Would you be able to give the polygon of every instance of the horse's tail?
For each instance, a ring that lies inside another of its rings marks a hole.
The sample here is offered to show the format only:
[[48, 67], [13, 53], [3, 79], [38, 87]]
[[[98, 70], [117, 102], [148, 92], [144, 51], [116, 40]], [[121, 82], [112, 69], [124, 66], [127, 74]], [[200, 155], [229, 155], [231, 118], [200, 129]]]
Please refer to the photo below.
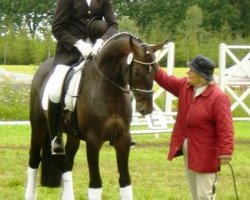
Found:
[[64, 156], [52, 156], [51, 152], [50, 139], [50, 137], [48, 131], [45, 137], [42, 153], [41, 172], [41, 185], [47, 187], [59, 187], [61, 182], [62, 170], [62, 160]]

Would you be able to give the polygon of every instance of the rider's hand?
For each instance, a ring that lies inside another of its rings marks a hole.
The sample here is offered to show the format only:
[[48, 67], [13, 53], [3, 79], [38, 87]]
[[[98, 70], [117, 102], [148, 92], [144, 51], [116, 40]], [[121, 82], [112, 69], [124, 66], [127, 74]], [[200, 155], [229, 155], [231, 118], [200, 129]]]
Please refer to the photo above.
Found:
[[74, 46], [81, 52], [82, 56], [86, 59], [89, 55], [90, 53], [91, 55], [92, 51], [93, 48], [91, 44], [83, 41], [83, 39], [82, 41], [81, 39], [77, 41]]
[[104, 42], [102, 39], [97, 39], [96, 42], [93, 47], [92, 54], [95, 55], [97, 54], [100, 48]]

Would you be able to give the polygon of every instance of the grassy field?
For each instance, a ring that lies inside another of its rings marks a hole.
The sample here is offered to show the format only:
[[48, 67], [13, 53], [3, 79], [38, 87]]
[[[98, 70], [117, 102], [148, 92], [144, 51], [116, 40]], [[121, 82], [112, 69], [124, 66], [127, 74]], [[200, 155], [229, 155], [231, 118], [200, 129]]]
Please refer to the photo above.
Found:
[[[138, 144], [135, 148], [131, 149], [130, 160], [130, 170], [134, 192], [134, 200], [190, 200], [189, 193], [184, 174], [182, 156], [170, 162], [165, 159], [168, 152], [168, 147], [170, 136], [169, 132], [161, 135], [158, 139], [152, 135], [134, 135], [133, 138]], [[28, 163], [28, 158], [30, 135], [30, 126], [0, 126], [0, 155], [1, 159], [0, 172], [0, 199], [13, 200], [21, 200], [23, 197], [26, 179], [26, 171]], [[250, 149], [250, 122], [235, 122], [235, 134], [236, 138], [234, 158], [231, 163], [233, 166], [239, 195], [241, 200], [248, 200], [250, 195], [250, 159], [249, 155]], [[118, 176], [115, 158], [115, 152], [106, 142], [100, 154], [100, 168], [103, 180], [103, 200], [119, 200]], [[74, 188], [76, 200], [86, 200], [86, 193], [88, 185], [88, 171], [85, 153], [85, 143], [81, 142], [81, 147], [77, 153], [73, 171], [74, 183]], [[229, 166], [223, 166], [221, 171], [218, 175], [217, 200], [231, 200], [235, 199], [232, 175]], [[60, 189], [43, 188], [38, 184], [38, 200], [49, 200], [60, 199]]]

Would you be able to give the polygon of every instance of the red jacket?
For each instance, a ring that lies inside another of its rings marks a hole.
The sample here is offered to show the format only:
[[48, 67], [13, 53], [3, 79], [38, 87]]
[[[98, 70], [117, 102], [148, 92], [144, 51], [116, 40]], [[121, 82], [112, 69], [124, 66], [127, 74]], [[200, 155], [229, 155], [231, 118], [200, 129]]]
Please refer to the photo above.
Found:
[[193, 87], [189, 85], [186, 78], [175, 78], [177, 77], [167, 75], [166, 72], [161, 69], [157, 71], [155, 78], [156, 82], [162, 87], [177, 97], [178, 97], [178, 111], [175, 124], [172, 135], [170, 145], [170, 149], [168, 159], [171, 160], [182, 152], [182, 145], [185, 138], [188, 140], [188, 165], [189, 169], [199, 172], [214, 172], [218, 171], [219, 167], [218, 161], [220, 157], [226, 156], [231, 157], [233, 152], [234, 134], [232, 118], [230, 108], [230, 101], [227, 95], [220, 90], [216, 84], [212, 84], [207, 87], [203, 93], [194, 98], [193, 97]]

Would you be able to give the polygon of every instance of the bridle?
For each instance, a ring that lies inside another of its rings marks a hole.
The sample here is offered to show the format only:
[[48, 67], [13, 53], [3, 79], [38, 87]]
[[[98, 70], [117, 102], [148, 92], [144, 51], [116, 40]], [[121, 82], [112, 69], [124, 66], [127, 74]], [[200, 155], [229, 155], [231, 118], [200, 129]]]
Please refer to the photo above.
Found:
[[[106, 76], [105, 76], [99, 68], [96, 62], [95, 56], [91, 57], [93, 58], [94, 65], [99, 74], [107, 81], [111, 83], [111, 84], [115, 86], [124, 92], [129, 93], [130, 93], [131, 90], [134, 93], [142, 93], [152, 96], [153, 92], [153, 89], [149, 90], [146, 90], [137, 88], [133, 88], [131, 87], [130, 89], [121, 87], [121, 86], [111, 80]], [[151, 67], [151, 65], [156, 63], [157, 61], [155, 60], [151, 62], [144, 62], [134, 59], [133, 59], [131, 63], [131, 64], [127, 65], [127, 69], [130, 68], [131, 70], [132, 66], [132, 65], [133, 62], [144, 65]], [[124, 74], [128, 71], [126, 70], [127, 71], [123, 74], [126, 75]]]
[[[153, 93], [153, 89], [149, 90], [147, 90], [136, 88], [131, 88], [131, 91], [134, 93], [142, 93], [146, 94], [150, 96], [152, 96]], [[151, 62], [144, 62], [134, 59], [133, 60], [129, 67], [131, 68], [129, 69], [133, 68], [131, 66], [133, 62], [143, 65], [148, 66], [151, 68], [151, 65], [156, 63], [156, 59]]]

